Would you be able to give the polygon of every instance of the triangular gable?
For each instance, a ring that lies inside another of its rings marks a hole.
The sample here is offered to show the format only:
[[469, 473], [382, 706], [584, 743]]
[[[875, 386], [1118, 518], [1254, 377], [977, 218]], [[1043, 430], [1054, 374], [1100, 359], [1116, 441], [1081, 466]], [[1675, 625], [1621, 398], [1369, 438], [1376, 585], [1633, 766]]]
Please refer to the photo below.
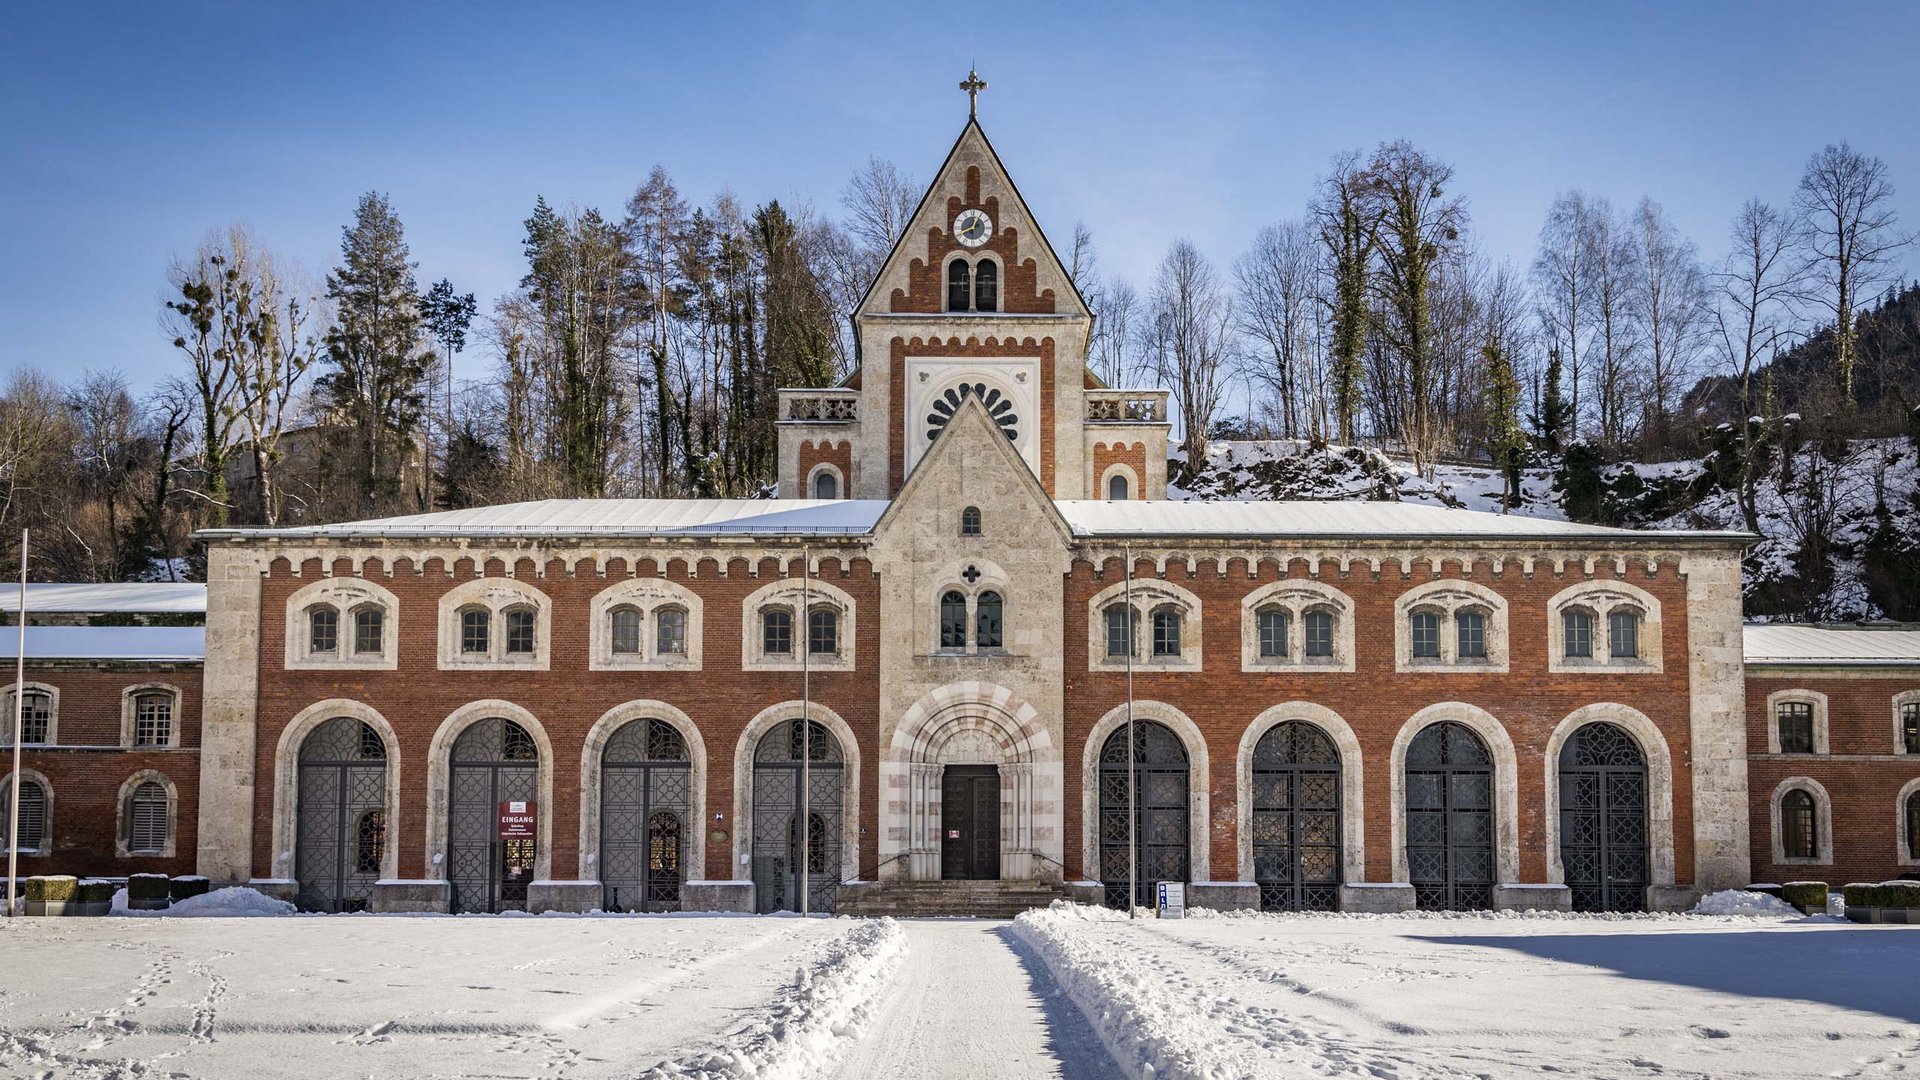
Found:
[[979, 397], [969, 395], [917, 464], [896, 496], [874, 524], [872, 534], [877, 537], [883, 534], [905, 506], [912, 504], [916, 491], [947, 469], [959, 469], [959, 464], [945, 460], [960, 451], [962, 444], [978, 439], [993, 447], [1002, 457], [1004, 467], [1012, 471], [1064, 541], [1072, 539], [1070, 527], [1031, 469], [989, 414]]
[[[1080, 315], [1091, 316], [1091, 309], [1071, 278], [1050, 241], [976, 118], [970, 117], [920, 200], [901, 235], [895, 242], [882, 266], [854, 309], [857, 314], [867, 314], [882, 284], [892, 278], [899, 263], [915, 257], [909, 241], [924, 245], [933, 211], [944, 211], [944, 198], [939, 206], [934, 205], [934, 194], [965, 190], [965, 176], [957, 159], [971, 137], [978, 140], [988, 161], [1004, 183], [1020, 213], [1031, 224], [1038, 251], [1022, 250], [1022, 256], [1046, 261], [1072, 298], [1071, 305]], [[945, 227], [944, 212], [938, 214], [938, 224]]]

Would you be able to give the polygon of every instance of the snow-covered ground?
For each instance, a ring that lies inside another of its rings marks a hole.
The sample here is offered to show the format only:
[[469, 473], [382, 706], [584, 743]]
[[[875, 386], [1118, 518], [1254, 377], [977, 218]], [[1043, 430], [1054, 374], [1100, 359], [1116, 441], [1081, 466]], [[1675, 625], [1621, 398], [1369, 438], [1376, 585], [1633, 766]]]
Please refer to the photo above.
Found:
[[788, 917], [379, 917], [16, 919], [0, 925], [0, 1077], [323, 1077], [1104, 1078], [1640, 1076], [1782, 1077], [1898, 1074], [1920, 1063], [1920, 928], [1858, 927], [1837, 920], [1769, 917], [1217, 916], [1163, 923], [1066, 905], [1015, 921], [799, 919]]

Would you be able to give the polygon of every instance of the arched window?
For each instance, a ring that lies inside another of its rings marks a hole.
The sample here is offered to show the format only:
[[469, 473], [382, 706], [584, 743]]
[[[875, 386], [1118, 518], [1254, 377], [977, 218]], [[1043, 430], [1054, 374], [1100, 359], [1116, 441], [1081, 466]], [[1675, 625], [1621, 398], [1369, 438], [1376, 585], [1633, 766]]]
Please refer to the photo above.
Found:
[[1309, 657], [1330, 657], [1334, 655], [1334, 613], [1323, 609], [1317, 609], [1306, 612], [1303, 622], [1305, 655]]
[[1906, 830], [1909, 859], [1920, 860], [1920, 790], [1908, 795], [1905, 808]]
[[999, 649], [1002, 645], [1002, 599], [998, 592], [989, 591], [981, 594], [976, 603], [976, 646], [981, 649]]
[[170, 692], [154, 691], [137, 695], [134, 702], [134, 737], [133, 744], [137, 747], [164, 747], [172, 744], [174, 695]]
[[969, 310], [971, 295], [970, 267], [964, 259], [956, 258], [947, 267], [947, 310], [953, 312], [963, 312]]
[[1593, 614], [1583, 609], [1568, 609], [1563, 613], [1564, 645], [1564, 655], [1569, 658], [1585, 659], [1592, 657]]
[[129, 796], [124, 819], [127, 824], [127, 848], [130, 854], [141, 855], [161, 854], [166, 848], [169, 840], [168, 798], [165, 786], [154, 780], [147, 780], [139, 784]]
[[1436, 660], [1440, 658], [1439, 623], [1437, 614], [1429, 611], [1419, 611], [1411, 615], [1412, 643], [1412, 656], [1416, 659], [1431, 659]]
[[1781, 800], [1782, 845], [1787, 858], [1813, 859], [1819, 856], [1817, 813], [1814, 799], [1809, 792], [1796, 788], [1785, 793]]
[[983, 260], [975, 267], [974, 310], [981, 312], [998, 312], [998, 287], [997, 264], [991, 260]]
[[508, 654], [532, 654], [536, 649], [536, 612], [530, 607], [516, 607], [505, 611], [506, 632], [505, 649]]
[[354, 866], [356, 874], [377, 874], [381, 872], [386, 840], [385, 811], [380, 809], [371, 809], [361, 814], [356, 825]]
[[[52, 739], [54, 708], [54, 700], [51, 694], [42, 690], [29, 689], [24, 692], [21, 704], [21, 741], [23, 745], [48, 744]], [[0, 737], [0, 744], [11, 744], [10, 731], [6, 737]], [[0, 723], [10, 727], [9, 718], [0, 719]]]
[[387, 835], [385, 814], [388, 774], [387, 748], [379, 732], [366, 721], [352, 716], [336, 716], [311, 729], [300, 745], [296, 778], [297, 822], [294, 834], [295, 903], [304, 910], [330, 912], [365, 910], [370, 905], [375, 883], [382, 877]]
[[962, 511], [961, 536], [981, 536], [982, 522], [981, 512], [977, 507], [969, 506]]
[[792, 637], [793, 633], [792, 612], [785, 608], [770, 608], [763, 611], [762, 620], [763, 652], [770, 655], [789, 655], [793, 652]]
[[368, 605], [354, 610], [354, 650], [356, 654], [379, 654], [383, 652], [384, 624], [384, 610], [378, 606]]
[[811, 655], [833, 655], [838, 653], [838, 613], [830, 609], [814, 609], [809, 615], [808, 634], [808, 648]]
[[1152, 655], [1156, 657], [1179, 657], [1181, 653], [1181, 630], [1182, 614], [1179, 609], [1170, 606], [1156, 609], [1152, 614]]
[[959, 591], [946, 591], [940, 599], [940, 648], [951, 650], [965, 649], [966, 644], [966, 599]]
[[830, 469], [822, 468], [814, 474], [814, 487], [813, 498], [821, 500], [833, 500], [839, 497], [837, 475]]
[[316, 655], [333, 653], [337, 650], [339, 613], [332, 605], [315, 605], [309, 609], [309, 652]]
[[687, 650], [687, 610], [677, 606], [668, 606], [656, 610], [656, 651], [663, 655], [684, 655]]
[[1468, 659], [1484, 659], [1486, 655], [1485, 614], [1480, 612], [1463, 611], [1456, 613], [1457, 649], [1457, 657]]
[[1910, 701], [1902, 704], [1900, 709], [1901, 729], [1901, 745], [1904, 753], [1920, 755], [1920, 701]]
[[1639, 657], [1639, 637], [1640, 615], [1632, 610], [1616, 609], [1609, 613], [1610, 657], [1618, 659], [1630, 659]]
[[1285, 658], [1288, 648], [1288, 615], [1285, 609], [1277, 607], [1265, 607], [1256, 612], [1259, 637], [1259, 655], [1263, 658]]
[[1116, 603], [1105, 610], [1107, 649], [1107, 655], [1111, 657], [1125, 657], [1134, 653], [1132, 629], [1137, 621], [1137, 614], [1130, 619], [1128, 606]]
[[1779, 752], [1786, 754], [1810, 754], [1815, 752], [1814, 727], [1814, 708], [1812, 703], [1803, 701], [1781, 701], [1777, 706]]
[[1130, 486], [1127, 476], [1122, 473], [1116, 473], [1109, 478], [1107, 498], [1111, 501], [1127, 501], [1130, 497]]
[[[18, 850], [23, 853], [32, 853], [45, 847], [48, 799], [47, 791], [38, 780], [24, 779], [21, 785], [19, 796]], [[0, 829], [8, 828], [8, 816], [11, 812], [11, 790], [7, 782], [0, 780]]]
[[609, 612], [612, 652], [616, 654], [639, 654], [641, 647], [641, 613], [637, 608], [630, 606], [620, 606]]
[[462, 654], [486, 656], [490, 651], [490, 632], [491, 614], [487, 609], [475, 607], [462, 610], [460, 614], [460, 650]]

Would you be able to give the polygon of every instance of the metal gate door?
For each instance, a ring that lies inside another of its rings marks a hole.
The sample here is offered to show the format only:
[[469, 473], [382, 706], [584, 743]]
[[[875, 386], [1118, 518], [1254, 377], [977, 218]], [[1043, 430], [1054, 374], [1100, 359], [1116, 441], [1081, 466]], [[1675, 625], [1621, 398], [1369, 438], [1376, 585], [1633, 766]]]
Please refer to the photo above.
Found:
[[1252, 836], [1255, 879], [1260, 888], [1261, 908], [1269, 910], [1335, 910], [1341, 881], [1340, 758], [1332, 742], [1316, 726], [1300, 721], [1287, 721], [1271, 727], [1255, 746], [1252, 762]]
[[[802, 721], [782, 722], [762, 736], [756, 748], [753, 770], [752, 870], [759, 912], [799, 909], [799, 873], [803, 864], [799, 821]], [[833, 735], [817, 722], [808, 724], [808, 829], [804, 867], [808, 877], [809, 909], [814, 912], [833, 913], [841, 874], [841, 856], [844, 840], [844, 754]]]
[[386, 842], [386, 749], [379, 735], [367, 724], [351, 717], [339, 717], [323, 722], [304, 738], [299, 753], [295, 875], [298, 887], [296, 901], [303, 910], [326, 912], [365, 911], [382, 868]]
[[1425, 727], [1413, 740], [1406, 754], [1406, 855], [1417, 904], [1422, 909], [1473, 910], [1489, 908], [1495, 869], [1492, 759], [1477, 734], [1460, 723], [1446, 722]]
[[994, 880], [1000, 877], [1000, 780], [997, 766], [950, 765], [945, 768], [942, 783], [942, 878], [949, 880]]
[[[1155, 882], [1189, 880], [1189, 769], [1186, 751], [1177, 736], [1160, 722], [1136, 720], [1132, 752], [1138, 855], [1136, 903], [1149, 907], [1155, 904]], [[1106, 906], [1127, 908], [1129, 871], [1128, 750], [1125, 726], [1112, 733], [1103, 745], [1099, 766], [1100, 792], [1099, 859]]]
[[[470, 725], [455, 742], [449, 771], [448, 878], [451, 888], [451, 910], [456, 913], [524, 910], [535, 863], [536, 840], [498, 840], [497, 807], [502, 801], [535, 801], [538, 797], [538, 749], [533, 739], [519, 724], [500, 718], [488, 718]], [[538, 813], [549, 813], [551, 808], [539, 807]]]
[[1567, 741], [1560, 754], [1560, 849], [1566, 885], [1570, 888], [1573, 909], [1581, 911], [1643, 911], [1649, 875], [1647, 812], [1647, 770], [1644, 754], [1629, 732], [1613, 724], [1601, 722], [1583, 725]]
[[603, 751], [601, 781], [600, 875], [603, 886], [603, 909], [609, 911], [678, 911], [684, 874], [683, 857], [685, 830], [692, 819], [692, 780], [689, 754], [684, 738], [671, 724], [656, 718], [643, 718], [625, 724], [611, 735]]

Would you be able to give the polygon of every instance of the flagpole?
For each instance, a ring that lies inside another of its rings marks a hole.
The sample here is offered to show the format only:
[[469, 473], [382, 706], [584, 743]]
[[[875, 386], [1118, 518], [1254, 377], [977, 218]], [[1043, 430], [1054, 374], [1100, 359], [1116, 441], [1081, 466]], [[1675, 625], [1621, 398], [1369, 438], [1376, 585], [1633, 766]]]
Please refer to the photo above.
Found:
[[803, 544], [803, 601], [801, 607], [800, 630], [803, 684], [800, 753], [801, 758], [799, 816], [800, 917], [807, 918], [810, 906], [810, 766], [811, 736], [810, 681], [811, 623], [810, 600], [810, 548]]
[[26, 592], [29, 532], [23, 527], [21, 544], [19, 600], [17, 619], [16, 679], [14, 693], [14, 711], [12, 727], [12, 765], [9, 783], [8, 840], [8, 861], [5, 892], [6, 917], [13, 917], [17, 872], [20, 791], [21, 787], [24, 684], [24, 649], [27, 612]]
[[1129, 810], [1129, 918], [1137, 918], [1138, 852], [1137, 836], [1138, 822], [1134, 704], [1133, 658], [1137, 643], [1137, 618], [1131, 603], [1131, 584], [1134, 568], [1130, 545], [1124, 547], [1126, 562], [1123, 591], [1125, 608], [1127, 703], [1126, 709]]

